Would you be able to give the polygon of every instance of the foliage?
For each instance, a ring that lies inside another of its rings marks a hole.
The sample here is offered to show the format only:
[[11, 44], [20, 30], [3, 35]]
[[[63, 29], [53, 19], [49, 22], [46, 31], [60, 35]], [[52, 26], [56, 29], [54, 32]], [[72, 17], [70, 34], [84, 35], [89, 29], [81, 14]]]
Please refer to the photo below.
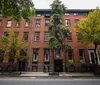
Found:
[[72, 65], [74, 65], [74, 61], [73, 60], [69, 60], [69, 64]]
[[[13, 28], [10, 28], [6, 30], [8, 34], [8, 36], [4, 36], [2, 37], [2, 41], [0, 41], [0, 47], [5, 50], [4, 56], [8, 57], [12, 60], [16, 59], [20, 57], [21, 59], [22, 56], [20, 56], [20, 50], [22, 50], [26, 49], [25, 42], [26, 41], [24, 41], [20, 38], [19, 37], [15, 37], [14, 30]], [[25, 52], [26, 52], [26, 51], [25, 50]], [[23, 56], [23, 57], [24, 57], [25, 56]], [[24, 59], [23, 58], [23, 60], [24, 60]]]
[[78, 23], [80, 24], [76, 24], [76, 29], [78, 40], [82, 43], [89, 44], [90, 45], [94, 45], [95, 46], [95, 50], [96, 60], [97, 62], [97, 57], [96, 50], [98, 45], [100, 45], [100, 9], [98, 8], [88, 14], [88, 18], [84, 19], [83, 19]]
[[81, 64], [86, 64], [85, 60], [80, 60]]
[[51, 48], [62, 48], [63, 45], [64, 47], [64, 39], [67, 35], [68, 37], [69, 31], [70, 33], [69, 29], [68, 29], [63, 25], [62, 20], [62, 16], [65, 12], [66, 8], [62, 3], [62, 2], [58, 0], [54, 0], [52, 4], [51, 3], [52, 13], [53, 17], [52, 24], [50, 24], [49, 29], [50, 37], [49, 44]]
[[0, 0], [0, 14], [2, 14], [4, 18], [8, 18], [6, 17], [10, 16], [14, 19], [18, 21], [20, 21], [21, 16], [22, 17], [27, 20], [29, 21], [31, 16], [34, 14], [35, 14], [34, 4], [33, 4], [32, 0]]

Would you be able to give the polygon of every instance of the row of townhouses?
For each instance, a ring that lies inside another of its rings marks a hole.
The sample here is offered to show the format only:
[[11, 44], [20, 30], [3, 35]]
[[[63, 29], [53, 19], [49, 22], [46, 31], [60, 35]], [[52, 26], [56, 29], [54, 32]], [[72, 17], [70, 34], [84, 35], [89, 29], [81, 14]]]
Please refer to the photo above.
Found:
[[[68, 36], [65, 41], [67, 45], [68, 44], [73, 47], [73, 50], [71, 52], [70, 50], [66, 51], [65, 56], [63, 56], [63, 53], [59, 50], [58, 50], [55, 52], [54, 65], [53, 67], [53, 60], [51, 51], [49, 48], [49, 38], [48, 25], [51, 23], [52, 19], [51, 10], [49, 9], [37, 9], [36, 11], [36, 15], [32, 17], [32, 21], [30, 23], [25, 21], [23, 18], [22, 18], [20, 22], [17, 22], [9, 18], [8, 17], [5, 21], [1, 15], [0, 18], [0, 36], [4, 35], [7, 36], [7, 31], [6, 33], [5, 29], [14, 28], [14, 32], [17, 33], [18, 36], [23, 38], [27, 41], [26, 43], [28, 56], [30, 56], [27, 62], [23, 63], [23, 67], [22, 65], [23, 71], [41, 72], [49, 72], [54, 70], [55, 71], [59, 71], [57, 70], [58, 68], [60, 72], [67, 71], [65, 72], [70, 71], [70, 67], [69, 69], [70, 64], [69, 61], [73, 60], [74, 62], [74, 67], [76, 68], [71, 68], [71, 70], [79, 71], [81, 67], [81, 63], [80, 61], [84, 60], [86, 63], [86, 65], [95, 64], [96, 62], [95, 58], [94, 49], [93, 47], [89, 47], [86, 45], [79, 42], [78, 42], [75, 30], [75, 23], [79, 22], [81, 18], [87, 18], [88, 13], [93, 10], [75, 9], [68, 9], [64, 15], [62, 16], [63, 24], [68, 28], [66, 29], [70, 29], [71, 32], [69, 36]], [[0, 61], [0, 65], [4, 64], [7, 65], [4, 63], [10, 63], [9, 60], [10, 59], [5, 59], [2, 61]], [[99, 58], [98, 56], [98, 60], [100, 64]], [[59, 58], [58, 60], [55, 58]], [[16, 64], [16, 61], [15, 62]]]

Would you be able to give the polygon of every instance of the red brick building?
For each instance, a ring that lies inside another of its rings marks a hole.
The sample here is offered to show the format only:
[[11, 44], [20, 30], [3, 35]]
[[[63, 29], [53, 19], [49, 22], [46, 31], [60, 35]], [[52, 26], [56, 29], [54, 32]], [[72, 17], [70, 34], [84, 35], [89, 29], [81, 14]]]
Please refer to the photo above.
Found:
[[[48, 40], [49, 40], [48, 26], [52, 19], [51, 14], [51, 10], [49, 9], [37, 9], [36, 12], [36, 16], [33, 16], [31, 22], [32, 23], [28, 23], [22, 18], [20, 22], [21, 23], [18, 23], [10, 19], [8, 19], [4, 20], [1, 15], [0, 18], [0, 36], [4, 34], [6, 35], [6, 31], [5, 33], [4, 29], [9, 29], [11, 27], [15, 28], [15, 32], [19, 34], [17, 35], [27, 40], [26, 46], [27, 44], [27, 50], [29, 58], [28, 62], [28, 66], [25, 66], [25, 63], [24, 66], [26, 67], [25, 70], [26, 71], [31, 71], [35, 72], [36, 71], [40, 71], [44, 72], [53, 71], [53, 60], [51, 50], [49, 48], [49, 44]], [[75, 27], [75, 23], [77, 23], [80, 19], [85, 18], [87, 18], [87, 14], [90, 13], [88, 12], [93, 10], [82, 10], [72, 9], [68, 9], [64, 15], [63, 16], [63, 23], [71, 32], [70, 36], [68, 36], [65, 42], [73, 47], [73, 51], [72, 52], [68, 51], [66, 53], [66, 58], [64, 57], [62, 52], [61, 51], [57, 51], [55, 54], [55, 57], [59, 57], [61, 61], [62, 60], [60, 64], [58, 64], [58, 68], [59, 70], [59, 65], [61, 65], [62, 72], [63, 70], [64, 72], [64, 68], [63, 68], [66, 64], [66, 71], [70, 71], [69, 66], [69, 61], [72, 60], [74, 61], [75, 70], [78, 71], [79, 71], [81, 67], [81, 63], [79, 62], [84, 59], [87, 65], [95, 63], [95, 59], [94, 50], [92, 48], [88, 48], [87, 45], [82, 44], [78, 42], [76, 35], [76, 33], [74, 29]], [[8, 62], [8, 60], [6, 59], [4, 59], [3, 62]], [[56, 64], [55, 67], [57, 67]]]

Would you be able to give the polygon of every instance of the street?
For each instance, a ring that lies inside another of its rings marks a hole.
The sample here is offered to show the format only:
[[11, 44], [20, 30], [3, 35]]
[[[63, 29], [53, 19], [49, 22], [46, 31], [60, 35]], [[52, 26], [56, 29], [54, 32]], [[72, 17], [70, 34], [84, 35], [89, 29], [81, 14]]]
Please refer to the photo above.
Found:
[[78, 78], [80, 79], [76, 78], [78, 79], [72, 78], [64, 79], [60, 79], [56, 78], [58, 79], [54, 78], [53, 79], [51, 78], [42, 78], [28, 77], [0, 77], [0, 85], [100, 85], [100, 79], [86, 79]]

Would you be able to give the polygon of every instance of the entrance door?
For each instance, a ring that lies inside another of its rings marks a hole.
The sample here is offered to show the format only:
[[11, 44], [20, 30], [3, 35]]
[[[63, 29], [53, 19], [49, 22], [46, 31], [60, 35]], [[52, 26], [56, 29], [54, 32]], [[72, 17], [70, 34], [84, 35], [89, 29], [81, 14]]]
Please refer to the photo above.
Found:
[[89, 56], [91, 65], [92, 64], [96, 64], [95, 55], [94, 50], [89, 50]]
[[61, 59], [57, 59], [55, 60], [54, 61], [54, 66], [55, 68], [54, 67], [55, 72], [63, 72], [63, 61]]

